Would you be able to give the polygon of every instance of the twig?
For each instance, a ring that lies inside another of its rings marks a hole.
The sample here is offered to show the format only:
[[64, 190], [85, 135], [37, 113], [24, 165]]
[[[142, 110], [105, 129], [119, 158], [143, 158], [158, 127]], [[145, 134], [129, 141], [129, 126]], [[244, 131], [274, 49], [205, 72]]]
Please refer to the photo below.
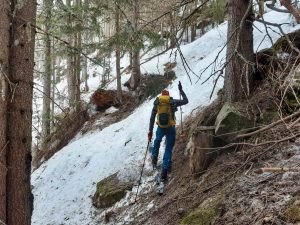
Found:
[[5, 223], [4, 223], [1, 219], [0, 222], [0, 224], [4, 225], [8, 225]]
[[[284, 138], [280, 140], [277, 141], [273, 144], [267, 148], [262, 152], [259, 154], [255, 155], [252, 157], [250, 158], [249, 156], [247, 159], [244, 163], [231, 173], [222, 178], [223, 179], [219, 181], [206, 188], [204, 188], [195, 194], [191, 197], [191, 196], [182, 197], [174, 199], [172, 200], [175, 201], [181, 200], [183, 199], [194, 198], [194, 197], [204, 193], [206, 193], [215, 187], [216, 187], [222, 184], [228, 180], [229, 178], [233, 176], [242, 169], [249, 163], [265, 154], [271, 149], [273, 149], [273, 147], [282, 142], [295, 138], [295, 136], [291, 136], [291, 137]], [[299, 133], [298, 136], [300, 135]]]
[[291, 48], [299, 54], [300, 54], [300, 50], [296, 47], [294, 45], [286, 33], [285, 34], [281, 26], [285, 24], [286, 24], [288, 23], [279, 24], [268, 22], [264, 20], [258, 19], [256, 18], [255, 20], [261, 23], [272, 26], [277, 27], [281, 33], [282, 34], [284, 35], [289, 44]]
[[266, 4], [267, 7], [275, 11], [283, 13], [291, 13], [289, 11], [284, 9], [280, 9], [276, 7], [272, 4]]
[[300, 115], [300, 110], [284, 118], [270, 124], [260, 129], [253, 132], [252, 132], [245, 134], [237, 135], [236, 139], [249, 137], [262, 132], [271, 128], [292, 118], [296, 116]]

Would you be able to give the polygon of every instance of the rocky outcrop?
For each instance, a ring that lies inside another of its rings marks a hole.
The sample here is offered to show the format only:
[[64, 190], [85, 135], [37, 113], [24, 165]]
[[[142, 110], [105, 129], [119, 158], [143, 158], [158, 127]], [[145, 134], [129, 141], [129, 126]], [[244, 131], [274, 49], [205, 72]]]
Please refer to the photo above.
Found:
[[250, 120], [242, 113], [235, 107], [229, 103], [225, 103], [222, 108], [217, 117], [215, 123], [216, 128], [215, 129], [215, 134], [221, 138], [227, 141], [229, 141], [233, 139], [236, 135], [245, 131], [245, 129], [251, 128], [253, 124], [251, 120]]
[[211, 163], [217, 158], [219, 151], [216, 149], [212, 149], [217, 147], [224, 146], [225, 142], [218, 138], [214, 136], [214, 127], [198, 127], [196, 132], [194, 132], [194, 133], [190, 139], [188, 146], [189, 150], [189, 166], [191, 173], [195, 176], [196, 176], [200, 175], [202, 171], [206, 170]]
[[212, 224], [214, 220], [221, 211], [223, 198], [220, 196], [216, 196], [216, 197], [208, 199], [201, 204], [197, 209], [182, 219], [180, 225], [208, 225]]
[[117, 98], [117, 95], [115, 91], [109, 90], [99, 89], [94, 92], [94, 93], [91, 97], [90, 102], [96, 106], [96, 110], [99, 111], [104, 111], [112, 106], [117, 107], [118, 107], [120, 103], [119, 102]]
[[107, 208], [112, 206], [117, 202], [124, 198], [126, 194], [126, 191], [132, 190], [133, 186], [133, 183], [129, 182], [123, 182], [118, 179], [117, 173], [114, 174], [98, 182], [96, 191], [93, 197], [92, 196], [92, 201], [93, 205], [97, 208]]

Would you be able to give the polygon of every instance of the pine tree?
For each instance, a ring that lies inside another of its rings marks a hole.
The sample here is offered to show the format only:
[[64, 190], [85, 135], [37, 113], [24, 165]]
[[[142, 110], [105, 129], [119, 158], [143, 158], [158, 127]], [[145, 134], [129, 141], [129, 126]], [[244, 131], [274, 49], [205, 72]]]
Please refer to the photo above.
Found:
[[11, 10], [9, 1], [0, 1], [0, 27], [2, 28], [0, 34], [0, 50], [1, 48], [0, 55], [0, 221], [6, 224], [6, 181], [7, 169], [6, 162], [7, 146], [8, 142], [7, 137], [7, 112], [6, 114], [7, 106], [7, 91], [8, 85], [7, 85], [9, 61], [9, 47], [10, 41], [9, 43], [10, 33], [10, 16], [9, 14]]
[[225, 96], [226, 100], [230, 102], [234, 102], [243, 100], [249, 96], [253, 83], [253, 64], [254, 60], [253, 45], [252, 20], [252, 0], [228, 0], [228, 31], [227, 36], [228, 40], [226, 60], [228, 64], [226, 68], [225, 75], [224, 87], [225, 91]]
[[10, 87], [8, 96], [7, 127], [8, 146], [7, 147], [7, 173], [6, 190], [7, 194], [6, 217], [6, 223], [10, 225], [30, 225], [33, 206], [33, 197], [31, 193], [30, 177], [31, 171], [31, 154], [32, 132], [32, 120], [33, 78], [35, 29], [36, 1], [27, 1], [22, 5], [18, 5], [16, 0], [11, 2], [12, 12], [14, 12], [11, 23], [11, 35], [10, 40], [12, 44], [10, 48], [9, 73]]
[[46, 138], [50, 133], [51, 107], [50, 109], [51, 99], [50, 101], [51, 95], [51, 89], [52, 67], [52, 53], [51, 38], [50, 34], [51, 30], [51, 24], [52, 14], [53, 0], [44, 0], [43, 6], [44, 4], [45, 21], [44, 19], [45, 31], [44, 43], [45, 51], [44, 73], [43, 84], [43, 101], [42, 122], [42, 132], [43, 140], [44, 142]]

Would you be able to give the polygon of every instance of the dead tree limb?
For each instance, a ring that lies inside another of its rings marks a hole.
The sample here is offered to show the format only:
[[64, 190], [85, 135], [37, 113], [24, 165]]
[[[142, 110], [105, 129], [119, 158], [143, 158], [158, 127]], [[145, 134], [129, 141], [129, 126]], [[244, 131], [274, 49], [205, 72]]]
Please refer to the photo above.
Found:
[[236, 174], [246, 166], [253, 161], [257, 159], [268, 152], [272, 149], [278, 144], [289, 140], [295, 138], [295, 136], [299, 136], [299, 134], [298, 134], [288, 137], [287, 137], [277, 141], [273, 144], [268, 147], [263, 151], [259, 154], [257, 154], [251, 157], [248, 157], [243, 164], [239, 166], [231, 173], [230, 173], [222, 178], [221, 180], [209, 186], [202, 189], [192, 196], [180, 197], [173, 199], [173, 201], [177, 201], [179, 200], [193, 198], [201, 194], [209, 192], [212, 189], [223, 184]]
[[296, 47], [294, 45], [288, 36], [283, 30], [281, 26], [285, 24], [286, 24], [288, 23], [279, 24], [268, 22], [264, 20], [258, 19], [254, 19], [257, 21], [264, 24], [272, 26], [277, 27], [282, 35], [284, 35], [284, 36], [288, 42], [291, 48], [300, 55], [300, 50]]
[[298, 111], [284, 118], [270, 124], [260, 129], [253, 132], [252, 132], [245, 134], [237, 135], [236, 139], [244, 138], [249, 137], [262, 132], [271, 128], [281, 123], [286, 122], [286, 121], [291, 119], [296, 116], [299, 116], [300, 115], [300, 111]]
[[295, 168], [279, 167], [264, 167], [266, 168], [261, 168], [255, 171], [257, 173], [275, 173], [290, 172], [300, 172], [300, 168]]
[[267, 7], [272, 10], [277, 12], [284, 13], [291, 13], [289, 11], [284, 9], [280, 9], [276, 7], [272, 4], [266, 4], [266, 8]]

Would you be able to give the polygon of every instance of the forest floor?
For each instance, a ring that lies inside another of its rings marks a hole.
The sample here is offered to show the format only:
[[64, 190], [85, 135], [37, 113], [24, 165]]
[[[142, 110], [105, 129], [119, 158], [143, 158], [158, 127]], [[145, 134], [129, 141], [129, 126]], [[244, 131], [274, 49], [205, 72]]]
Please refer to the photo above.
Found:
[[[275, 145], [271, 144], [267, 146], [246, 148], [233, 150], [231, 152], [222, 154], [210, 165], [208, 169], [201, 174], [191, 174], [188, 165], [188, 158], [185, 154], [186, 138], [178, 137], [174, 152], [174, 158], [173, 167], [164, 196], [158, 196], [155, 192], [154, 188], [139, 198], [136, 208], [145, 208], [149, 207], [149, 201], [153, 204], [152, 208], [135, 217], [132, 222], [127, 224], [142, 225], [168, 225], [181, 224], [183, 218], [196, 209], [205, 201], [213, 201], [216, 197], [222, 199], [212, 220], [208, 223], [202, 220], [203, 223], [182, 223], [183, 224], [225, 224], [240, 225], [253, 224], [257, 225], [264, 224], [288, 225], [293, 224], [300, 224], [300, 171], [289, 171], [273, 173], [258, 173], [257, 170], [263, 167], [276, 167], [299, 168], [300, 164], [300, 138], [296, 138], [287, 143]], [[130, 211], [133, 206], [129, 205], [118, 209], [113, 214], [123, 216], [124, 211]], [[277, 127], [266, 132], [267, 134], [280, 132], [281, 127]], [[300, 127], [295, 128], [300, 132]], [[117, 217], [110, 222], [116, 221]]]
[[[204, 225], [212, 224], [241, 225], [252, 224], [256, 225], [267, 224], [285, 225], [300, 224], [300, 136], [300, 126], [296, 124], [291, 128], [288, 123], [282, 123], [244, 140], [247, 144], [234, 146], [229, 149], [218, 149], [218, 157], [206, 170], [198, 174], [192, 174], [189, 165], [189, 156], [187, 147], [189, 140], [187, 131], [182, 135], [179, 126], [174, 150], [172, 171], [169, 178], [164, 195], [159, 196], [155, 193], [154, 174], [149, 168], [144, 175], [148, 177], [148, 185], [140, 190], [140, 195], [136, 203], [114, 208], [106, 219], [108, 224], [118, 224], [117, 221], [122, 221], [126, 216], [132, 218], [125, 224], [136, 225], [170, 225], [181, 224]], [[207, 206], [202, 207], [205, 202], [213, 202], [218, 199], [218, 206], [212, 213], [208, 212], [209, 216], [203, 212], [194, 215], [195, 222], [185, 219], [191, 212], [195, 213], [201, 209], [210, 210]], [[288, 171], [282, 171], [270, 173], [259, 171], [265, 167], [271, 167], [288, 168]], [[263, 98], [268, 87], [266, 82], [263, 87], [255, 97], [256, 101]], [[270, 99], [265, 98], [260, 107], [268, 107]], [[193, 119], [189, 119], [183, 127], [188, 127]], [[295, 122], [290, 121], [290, 125]]]

